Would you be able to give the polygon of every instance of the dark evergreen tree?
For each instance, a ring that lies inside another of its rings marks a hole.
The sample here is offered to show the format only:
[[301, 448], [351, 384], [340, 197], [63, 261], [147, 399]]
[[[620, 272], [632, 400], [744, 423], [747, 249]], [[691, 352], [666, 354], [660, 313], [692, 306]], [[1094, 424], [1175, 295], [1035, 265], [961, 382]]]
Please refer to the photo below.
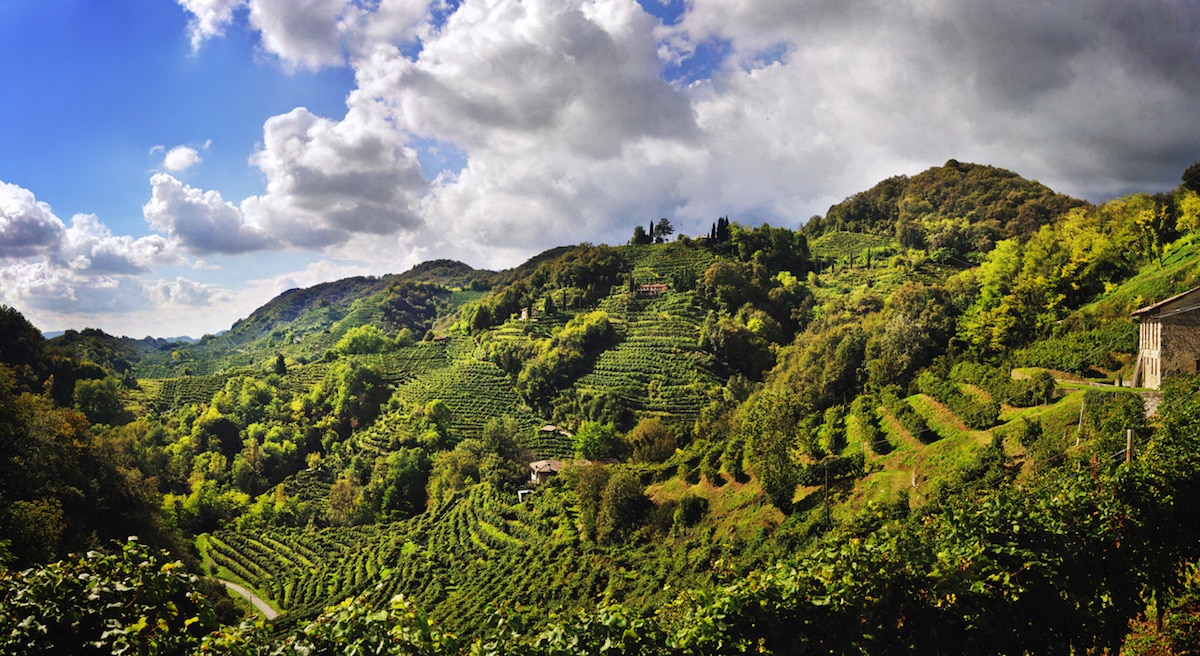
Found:
[[1190, 165], [1183, 173], [1181, 177], [1183, 188], [1200, 194], [1200, 160]]

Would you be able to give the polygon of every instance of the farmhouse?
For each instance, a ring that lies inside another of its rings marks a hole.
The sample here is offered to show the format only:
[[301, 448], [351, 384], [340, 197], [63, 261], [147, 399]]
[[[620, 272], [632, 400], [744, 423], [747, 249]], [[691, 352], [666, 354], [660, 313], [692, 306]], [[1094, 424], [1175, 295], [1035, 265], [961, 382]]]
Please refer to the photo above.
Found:
[[1182, 373], [1200, 373], [1200, 286], [1183, 293], [1136, 310], [1133, 314], [1140, 322], [1138, 359], [1135, 367], [1134, 385], [1158, 390], [1164, 377]]
[[668, 291], [668, 285], [663, 283], [648, 283], [644, 284], [638, 284], [637, 293], [640, 296], [658, 296]]
[[549, 459], [531, 462], [529, 465], [531, 472], [531, 482], [535, 484], [543, 483], [551, 477], [556, 475], [564, 468], [564, 462], [557, 460]]

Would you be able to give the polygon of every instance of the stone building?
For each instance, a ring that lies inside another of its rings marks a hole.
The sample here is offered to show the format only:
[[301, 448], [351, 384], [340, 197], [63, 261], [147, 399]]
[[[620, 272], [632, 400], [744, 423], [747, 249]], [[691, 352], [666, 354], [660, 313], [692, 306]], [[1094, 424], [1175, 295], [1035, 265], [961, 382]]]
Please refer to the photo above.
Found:
[[533, 462], [529, 464], [531, 472], [530, 483], [537, 484], [543, 483], [551, 477], [560, 473], [564, 466], [562, 461], [551, 459], [546, 459]]
[[1181, 373], [1200, 373], [1200, 286], [1183, 293], [1136, 310], [1132, 315], [1140, 321], [1138, 359], [1135, 367], [1134, 382], [1136, 386], [1158, 389], [1164, 378]]

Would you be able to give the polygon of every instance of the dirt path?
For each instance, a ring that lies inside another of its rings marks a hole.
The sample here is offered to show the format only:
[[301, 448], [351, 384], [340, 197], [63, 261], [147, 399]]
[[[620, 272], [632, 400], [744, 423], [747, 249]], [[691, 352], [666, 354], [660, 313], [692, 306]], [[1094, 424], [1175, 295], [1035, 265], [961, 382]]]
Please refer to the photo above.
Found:
[[268, 620], [275, 619], [279, 614], [268, 605], [265, 601], [242, 586], [227, 580], [220, 579], [223, 584], [229, 589], [249, 600], [256, 609]]

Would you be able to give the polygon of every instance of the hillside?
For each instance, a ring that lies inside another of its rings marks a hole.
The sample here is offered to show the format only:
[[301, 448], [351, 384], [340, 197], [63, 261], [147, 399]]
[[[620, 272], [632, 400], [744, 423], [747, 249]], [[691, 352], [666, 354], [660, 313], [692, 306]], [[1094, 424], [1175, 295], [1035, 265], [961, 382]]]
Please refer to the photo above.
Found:
[[945, 249], [946, 256], [977, 261], [975, 254], [986, 254], [1001, 239], [1027, 239], [1040, 228], [1072, 208], [1086, 206], [1084, 202], [1054, 192], [1037, 182], [1027, 180], [1005, 169], [950, 160], [943, 166], [929, 169], [915, 176], [892, 177], [831, 207], [824, 217], [816, 217], [805, 226], [805, 231], [813, 237], [835, 232], [865, 233], [892, 237], [902, 246], [935, 252]]
[[[437, 653], [810, 653], [992, 653], [1119, 650], [1123, 644], [1187, 645], [1198, 587], [1182, 574], [1200, 557], [1192, 495], [1196, 480], [1194, 377], [1182, 377], [1165, 390], [1156, 416], [1146, 418], [1141, 391], [1112, 385], [1131, 376], [1136, 333], [1129, 310], [1187, 287], [1198, 277], [1189, 194], [1131, 196], [1092, 207], [1000, 169], [952, 162], [910, 178], [893, 178], [840, 204], [802, 230], [725, 223], [706, 240], [557, 247], [507, 272], [484, 272], [450, 261], [430, 262], [398, 276], [350, 279], [284, 293], [222, 335], [186, 345], [115, 339], [91, 330], [57, 338], [58, 370], [76, 372], [57, 413], [85, 418], [80, 425], [157, 503], [139, 517], [156, 538], [204, 572], [249, 587], [281, 612], [274, 635], [198, 622], [248, 650], [288, 639], [315, 649], [344, 650], [330, 635], [402, 635], [413, 650]], [[0, 494], [6, 526], [30, 526], [29, 503], [71, 511], [65, 490], [32, 485]], [[70, 542], [9, 531], [0, 560], [43, 563], [83, 540], [73, 529]], [[26, 405], [49, 373], [47, 345], [0, 352], [27, 381]], [[558, 475], [534, 485], [529, 464], [546, 459], [563, 461]], [[1174, 632], [1130, 628], [1152, 608]], [[172, 543], [172, 535], [191, 541], [194, 555]]]

